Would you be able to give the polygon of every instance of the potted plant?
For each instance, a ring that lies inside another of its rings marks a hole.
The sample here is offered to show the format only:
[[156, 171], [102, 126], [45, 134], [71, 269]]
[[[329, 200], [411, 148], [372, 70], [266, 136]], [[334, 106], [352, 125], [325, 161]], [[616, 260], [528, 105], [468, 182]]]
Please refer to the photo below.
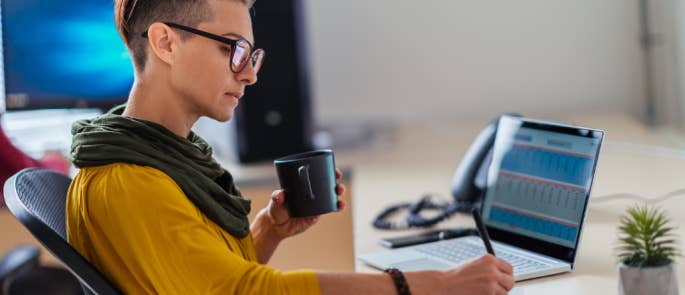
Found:
[[619, 294], [631, 295], [636, 294], [651, 294], [678, 295], [678, 284], [675, 271], [676, 269], [674, 260], [679, 254], [678, 245], [674, 235], [674, 227], [670, 225], [670, 220], [660, 209], [643, 205], [635, 205], [627, 209], [627, 214], [620, 217], [619, 232], [619, 244], [617, 248], [619, 263]]

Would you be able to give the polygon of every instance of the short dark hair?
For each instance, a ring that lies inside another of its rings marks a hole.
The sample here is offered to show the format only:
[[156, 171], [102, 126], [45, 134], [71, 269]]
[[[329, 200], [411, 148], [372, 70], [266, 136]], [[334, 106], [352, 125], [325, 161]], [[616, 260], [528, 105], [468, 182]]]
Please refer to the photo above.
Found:
[[[114, 10], [116, 27], [119, 32], [122, 39], [128, 48], [135, 66], [137, 70], [142, 71], [144, 67], [147, 57], [146, 56], [147, 40], [140, 36], [153, 22], [176, 22], [184, 25], [193, 27], [204, 21], [213, 19], [212, 11], [208, 0], [115, 0]], [[253, 6], [254, 0], [233, 0], [242, 2], [248, 7]], [[182, 40], [189, 38], [191, 34], [184, 32], [179, 32]]]

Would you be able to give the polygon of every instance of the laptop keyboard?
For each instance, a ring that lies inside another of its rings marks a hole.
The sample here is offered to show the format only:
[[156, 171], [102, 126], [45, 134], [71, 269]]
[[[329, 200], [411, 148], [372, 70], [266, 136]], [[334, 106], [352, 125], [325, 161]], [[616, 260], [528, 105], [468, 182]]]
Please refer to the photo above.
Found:
[[[466, 260], [472, 259], [486, 254], [486, 250], [482, 244], [474, 244], [462, 239], [434, 243], [430, 243], [414, 247], [416, 251], [457, 263], [460, 263]], [[514, 273], [520, 274], [545, 269], [550, 265], [533, 260], [528, 259], [506, 251], [501, 249], [497, 249], [495, 254], [499, 257], [510, 263], [514, 269]]]

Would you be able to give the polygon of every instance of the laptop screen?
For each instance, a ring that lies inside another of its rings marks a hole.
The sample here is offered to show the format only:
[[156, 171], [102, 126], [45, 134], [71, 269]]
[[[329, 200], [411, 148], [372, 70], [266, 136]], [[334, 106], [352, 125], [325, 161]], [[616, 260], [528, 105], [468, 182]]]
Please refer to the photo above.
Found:
[[488, 228], [494, 228], [497, 234], [493, 234], [493, 239], [508, 235], [508, 239], [539, 252], [540, 242], [553, 245], [551, 256], [567, 260], [574, 257], [589, 196], [603, 132], [596, 130], [530, 120], [507, 116], [502, 116], [499, 121], [492, 157], [492, 162], [488, 172], [487, 188], [483, 206], [483, 218]]

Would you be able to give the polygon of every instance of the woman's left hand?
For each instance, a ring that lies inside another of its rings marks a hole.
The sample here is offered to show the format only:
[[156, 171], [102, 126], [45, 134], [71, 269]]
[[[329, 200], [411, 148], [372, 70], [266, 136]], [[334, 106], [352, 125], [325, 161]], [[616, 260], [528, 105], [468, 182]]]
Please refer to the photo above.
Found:
[[[319, 216], [306, 217], [300, 218], [291, 218], [288, 213], [285, 203], [285, 195], [283, 190], [277, 190], [272, 193], [270, 201], [266, 211], [272, 226], [273, 231], [280, 240], [303, 232], [318, 222]], [[344, 201], [340, 200], [340, 196], [343, 195], [346, 189], [344, 185], [340, 183], [343, 175], [341, 171], [336, 168], [336, 181], [337, 183], [336, 190], [338, 197], [338, 211], [342, 211], [345, 207]]]

